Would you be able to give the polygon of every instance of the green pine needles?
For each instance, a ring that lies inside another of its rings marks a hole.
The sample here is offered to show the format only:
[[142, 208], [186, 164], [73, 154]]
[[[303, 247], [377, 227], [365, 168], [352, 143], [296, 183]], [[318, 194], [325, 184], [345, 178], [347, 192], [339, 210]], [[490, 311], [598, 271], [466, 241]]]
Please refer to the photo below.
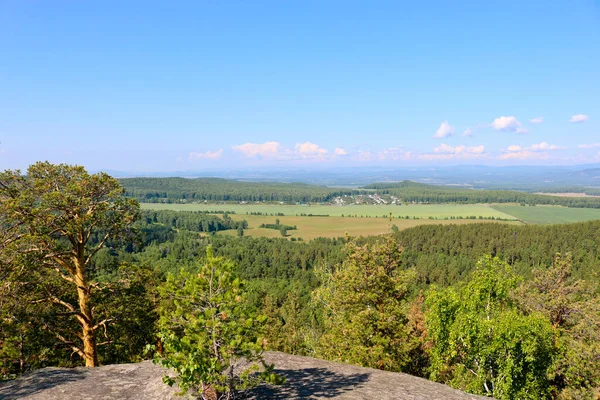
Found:
[[233, 263], [221, 257], [215, 257], [209, 246], [206, 262], [200, 266], [197, 272], [180, 272], [175, 275], [169, 275], [166, 282], [159, 288], [162, 302], [159, 312], [159, 334], [163, 348], [162, 354], [157, 357], [157, 363], [176, 371], [177, 377], [164, 377], [164, 382], [170, 385], [177, 383], [184, 394], [191, 389], [196, 392], [204, 399], [235, 399], [239, 393], [263, 382], [282, 383], [280, 378], [273, 373], [273, 366], [265, 364], [262, 353], [266, 343], [262, 337], [266, 318], [250, 311], [247, 306], [244, 282], [232, 275]]

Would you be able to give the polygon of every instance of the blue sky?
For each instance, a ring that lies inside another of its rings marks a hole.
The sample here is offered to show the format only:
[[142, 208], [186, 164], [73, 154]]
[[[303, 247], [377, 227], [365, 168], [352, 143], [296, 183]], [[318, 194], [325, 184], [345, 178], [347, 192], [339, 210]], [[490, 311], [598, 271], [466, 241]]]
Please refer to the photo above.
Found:
[[37, 160], [82, 164], [89, 168], [140, 171], [202, 170], [212, 168], [374, 165], [390, 166], [479, 164], [494, 165], [600, 163], [600, 1], [334, 1], [71, 1], [0, 0], [0, 168], [24, 168]]

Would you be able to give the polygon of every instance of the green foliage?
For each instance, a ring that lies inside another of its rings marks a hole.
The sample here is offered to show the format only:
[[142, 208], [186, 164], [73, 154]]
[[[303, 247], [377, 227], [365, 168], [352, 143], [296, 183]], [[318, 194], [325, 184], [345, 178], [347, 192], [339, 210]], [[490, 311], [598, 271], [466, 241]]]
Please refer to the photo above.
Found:
[[263, 223], [259, 225], [259, 228], [271, 229], [280, 230], [280, 231], [284, 229], [287, 231], [288, 230], [295, 230], [298, 228], [295, 226], [289, 225], [285, 225], [280, 223], [279, 219], [277, 219], [275, 223], [276, 224], [267, 224]]
[[598, 284], [572, 278], [572, 261], [570, 253], [564, 256], [557, 254], [552, 265], [547, 269], [534, 269], [533, 279], [524, 282], [513, 295], [523, 309], [529, 312], [537, 312], [542, 314], [558, 333], [559, 357], [556, 358], [553, 368], [553, 380], [561, 399], [594, 399], [600, 395], [600, 296], [598, 292]]
[[160, 225], [177, 230], [185, 230], [195, 232], [215, 232], [223, 230], [234, 229], [240, 228], [244, 229], [248, 227], [247, 221], [233, 221], [226, 211], [221, 217], [204, 212], [194, 211], [175, 211], [163, 210], [159, 211], [147, 210], [143, 210], [140, 214], [140, 221], [138, 225], [147, 230], [149, 226], [156, 225]]
[[160, 282], [160, 277], [150, 268], [143, 265], [129, 264], [125, 263], [120, 265], [117, 270], [110, 274], [102, 274], [98, 276], [98, 280], [102, 285], [102, 290], [98, 290], [94, 295], [94, 301], [99, 315], [111, 318], [112, 323], [103, 330], [101, 336], [107, 343], [99, 348], [99, 357], [102, 364], [108, 364], [138, 362], [144, 359], [147, 344], [156, 342], [157, 338], [156, 334], [157, 310], [159, 301], [157, 287]]
[[428, 225], [402, 230], [395, 237], [403, 246], [402, 261], [406, 266], [414, 268], [417, 273], [417, 286], [413, 289], [415, 293], [433, 283], [442, 286], [449, 286], [465, 280], [473, 270], [480, 258], [485, 255], [496, 256], [511, 265], [516, 273], [527, 278], [531, 275], [532, 268], [544, 268], [552, 264], [554, 254], [571, 252], [572, 256], [572, 273], [574, 278], [583, 279], [593, 282], [600, 282], [596, 267], [600, 264], [600, 220], [581, 223], [543, 226], [514, 226], [495, 223], [456, 225]]
[[511, 300], [510, 294], [517, 284], [517, 279], [508, 266], [497, 258], [485, 257], [480, 261], [469, 282], [456, 288], [434, 289], [428, 294], [426, 302], [427, 308], [426, 319], [428, 336], [432, 343], [431, 354], [431, 378], [472, 393], [489, 395], [501, 399], [534, 399], [549, 398], [551, 393], [551, 383], [549, 376], [556, 353], [554, 331], [551, 324], [540, 314], [526, 314], [519, 312]]
[[333, 272], [321, 271], [322, 286], [315, 291], [314, 300], [318, 304], [322, 304], [324, 309], [324, 333], [317, 348], [317, 355], [332, 360], [392, 371], [402, 371], [410, 361], [408, 356], [412, 349], [417, 346], [417, 342], [408, 335], [407, 324], [407, 293], [414, 276], [413, 271], [403, 269], [400, 262], [401, 249], [392, 238], [388, 237], [373, 244], [363, 246], [350, 242], [346, 248], [348, 255], [343, 264]]
[[267, 295], [264, 300], [262, 311], [268, 318], [265, 334], [269, 348], [292, 354], [306, 355], [311, 353], [315, 337], [318, 337], [320, 332], [316, 331], [312, 325], [312, 311], [299, 289], [293, 288], [287, 295], [280, 305], [275, 297]]
[[247, 309], [244, 282], [233, 275], [233, 263], [223, 258], [214, 256], [210, 247], [207, 252], [207, 259], [197, 272], [181, 272], [175, 275], [169, 275], [166, 282], [158, 288], [162, 299], [159, 322], [159, 334], [163, 344], [164, 351], [158, 360], [162, 365], [173, 369], [178, 374], [175, 379], [165, 378], [167, 383], [172, 384], [176, 382], [185, 393], [190, 389], [196, 390], [205, 398], [232, 398], [237, 391], [246, 389], [256, 385], [263, 380], [272, 378], [272, 368], [267, 368], [266, 373], [259, 373], [259, 363], [263, 363], [262, 354], [264, 344], [262, 334], [266, 318], [251, 312]]
[[[91, 175], [82, 167], [38, 162], [28, 168], [26, 177], [21, 175], [20, 171], [6, 171], [0, 174], [0, 237], [6, 238], [0, 243], [4, 267], [20, 269], [27, 269], [29, 273], [18, 274], [20, 282], [9, 282], [13, 288], [25, 285], [36, 294], [28, 300], [36, 304], [45, 303], [52, 306], [40, 314], [48, 315], [49, 320], [38, 319], [39, 323], [84, 360], [87, 367], [98, 365], [96, 336], [98, 331], [106, 326], [110, 318], [99, 320], [95, 314], [96, 307], [93, 301], [93, 293], [98, 287], [91, 270], [93, 257], [111, 240], [119, 241], [127, 238], [139, 207], [136, 201], [122, 197], [123, 190], [117, 180], [103, 173]], [[68, 316], [71, 321], [56, 325], [54, 316]], [[72, 321], [79, 325], [78, 331], [72, 327]]]
[[353, 193], [352, 190], [296, 183], [260, 182], [247, 182], [215, 178], [199, 178], [195, 179], [177, 178], [127, 178], [120, 181], [126, 189], [126, 195], [144, 202], [186, 202], [213, 201], [290, 202], [323, 202], [340, 195]]

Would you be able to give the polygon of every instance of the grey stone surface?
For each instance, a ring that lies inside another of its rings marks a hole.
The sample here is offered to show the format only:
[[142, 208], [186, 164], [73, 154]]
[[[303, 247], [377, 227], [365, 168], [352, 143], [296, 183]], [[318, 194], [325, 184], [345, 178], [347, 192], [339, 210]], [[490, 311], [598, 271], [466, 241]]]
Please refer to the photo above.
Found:
[[388, 372], [345, 364], [331, 362], [307, 357], [293, 356], [283, 353], [269, 352], [265, 358], [270, 363], [274, 363], [276, 367], [276, 372], [288, 378], [286, 384], [276, 387], [263, 386], [253, 390], [247, 398], [256, 399], [339, 399], [356, 400], [360, 399], [379, 400], [431, 400], [435, 399], [466, 400], [485, 399], [486, 397], [474, 396], [431, 381], [406, 374]]
[[149, 361], [145, 361], [137, 364], [127, 364], [109, 365], [91, 369], [82, 367], [73, 369], [55, 368], [46, 368], [31, 372], [15, 380], [0, 384], [0, 399], [5, 400], [25, 399], [30, 400], [85, 400], [146, 400], [153, 399], [160, 400], [183, 399], [179, 396], [174, 396], [178, 389], [165, 385], [162, 381], [162, 377], [167, 371]]
[[[267, 362], [276, 364], [276, 371], [287, 378], [286, 384], [276, 387], [262, 386], [246, 394], [245, 399], [378, 399], [382, 400], [401, 399], [444, 399], [453, 400], [482, 399], [483, 397], [473, 396], [430, 381], [404, 374], [393, 373], [275, 352], [267, 352], [265, 356]], [[109, 365], [93, 369], [77, 368], [73, 369], [45, 368], [25, 375], [16, 380], [0, 383], [0, 399], [5, 400], [25, 399], [30, 400], [88, 400], [174, 400], [183, 398], [175, 395], [176, 389], [163, 384], [162, 380], [165, 370], [149, 361], [136, 364]]]

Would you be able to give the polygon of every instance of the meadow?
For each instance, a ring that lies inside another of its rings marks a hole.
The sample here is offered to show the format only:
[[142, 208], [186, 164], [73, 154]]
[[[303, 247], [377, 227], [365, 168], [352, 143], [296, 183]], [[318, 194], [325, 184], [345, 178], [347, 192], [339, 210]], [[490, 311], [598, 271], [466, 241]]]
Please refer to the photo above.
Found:
[[527, 224], [545, 224], [568, 223], [600, 219], [600, 209], [582, 208], [570, 208], [559, 206], [546, 206], [542, 205], [532, 206], [508, 205], [493, 205], [492, 208], [498, 211], [515, 217]]
[[[420, 219], [394, 219], [390, 221], [386, 218], [362, 217], [364, 218], [332, 217], [261, 216], [235, 214], [230, 217], [235, 220], [247, 220], [249, 229], [244, 230], [244, 235], [254, 237], [281, 237], [280, 230], [259, 228], [261, 224], [274, 223], [276, 218], [280, 220], [281, 224], [296, 226], [297, 230], [287, 230], [287, 237], [296, 239], [309, 240], [319, 237], [343, 237], [347, 234], [351, 236], [364, 236], [379, 235], [391, 232], [393, 224], [400, 230], [427, 224], [461, 224], [491, 222], [490, 220], [442, 220]], [[237, 230], [227, 230], [218, 232], [218, 234], [237, 235]], [[516, 221], [504, 223], [520, 224]]]
[[[470, 216], [486, 218], [496, 218], [513, 220], [512, 223], [519, 223], [515, 218], [485, 205], [456, 205], [452, 204], [430, 205], [405, 205], [401, 206], [381, 205], [355, 205], [343, 206], [321, 205], [302, 206], [263, 204], [175, 204], [141, 203], [142, 209], [182, 211], [230, 211], [236, 213], [231, 215], [233, 220], [248, 220], [248, 229], [244, 230], [244, 235], [255, 237], [281, 237], [280, 231], [275, 229], [259, 228], [260, 224], [273, 224], [278, 218], [283, 225], [297, 226], [296, 230], [287, 230], [287, 238], [308, 240], [318, 237], [342, 237], [347, 234], [351, 236], [365, 236], [389, 233], [395, 224], [399, 230], [426, 224], [462, 224], [478, 222], [490, 222], [490, 219], [466, 219]], [[217, 234], [237, 235], [237, 230], [224, 230]], [[302, 214], [325, 215], [329, 216], [303, 216]], [[254, 215], [250, 213], [261, 213], [264, 215]], [[392, 213], [391, 222], [388, 216]]]

